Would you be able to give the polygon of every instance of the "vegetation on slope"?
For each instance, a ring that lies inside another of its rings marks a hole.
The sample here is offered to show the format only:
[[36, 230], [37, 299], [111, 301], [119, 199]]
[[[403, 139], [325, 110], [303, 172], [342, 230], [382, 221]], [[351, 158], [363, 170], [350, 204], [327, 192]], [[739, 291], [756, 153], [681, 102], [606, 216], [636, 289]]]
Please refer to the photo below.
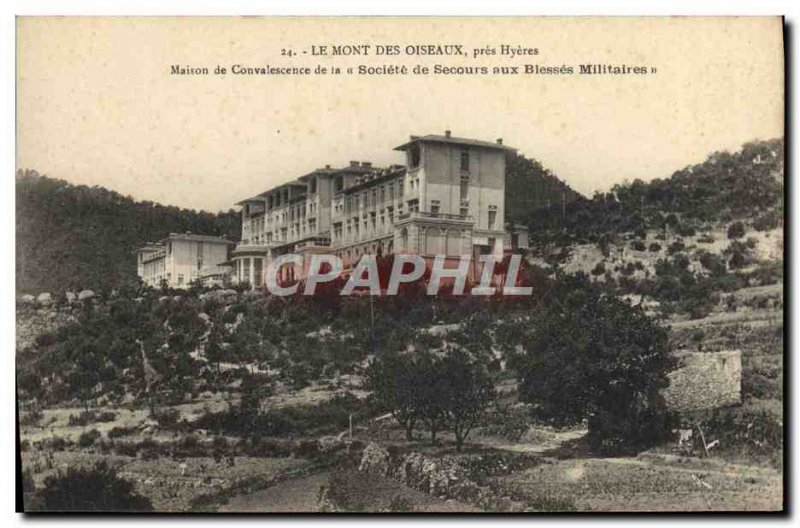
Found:
[[87, 288], [101, 291], [119, 287], [137, 277], [133, 251], [147, 242], [161, 239], [173, 232], [191, 232], [212, 235], [225, 235], [234, 240], [239, 238], [240, 218], [233, 210], [216, 214], [162, 205], [147, 201], [135, 201], [131, 198], [98, 186], [73, 185], [63, 181], [39, 175], [35, 170], [18, 171], [16, 178], [16, 282], [18, 291], [58, 291]]

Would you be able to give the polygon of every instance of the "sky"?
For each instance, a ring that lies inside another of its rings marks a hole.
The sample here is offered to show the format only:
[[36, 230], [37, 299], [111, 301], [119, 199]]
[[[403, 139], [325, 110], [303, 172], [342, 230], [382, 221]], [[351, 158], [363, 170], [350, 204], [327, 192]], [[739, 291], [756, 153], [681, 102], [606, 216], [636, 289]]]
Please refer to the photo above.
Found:
[[[376, 18], [20, 18], [17, 22], [17, 166], [77, 184], [100, 185], [138, 199], [209, 211], [226, 210], [241, 200], [326, 165], [343, 166], [351, 160], [367, 160], [379, 165], [403, 162], [401, 153], [393, 150], [411, 135], [439, 134], [451, 129], [454, 136], [494, 141], [497, 137], [526, 156], [536, 158], [573, 188], [588, 195], [627, 180], [662, 178], [719, 150], [736, 150], [747, 141], [783, 136], [783, 47], [781, 18]], [[359, 65], [536, 66], [559, 67], [589, 63], [640, 65], [657, 70], [646, 75], [382, 75], [243, 76], [230, 74], [231, 66], [355, 67]], [[470, 56], [311, 56], [311, 47], [356, 44], [405, 46], [460, 43]], [[499, 48], [503, 44], [539, 50], [536, 56], [472, 56], [474, 48]], [[171, 75], [171, 65], [229, 69], [227, 75]]]

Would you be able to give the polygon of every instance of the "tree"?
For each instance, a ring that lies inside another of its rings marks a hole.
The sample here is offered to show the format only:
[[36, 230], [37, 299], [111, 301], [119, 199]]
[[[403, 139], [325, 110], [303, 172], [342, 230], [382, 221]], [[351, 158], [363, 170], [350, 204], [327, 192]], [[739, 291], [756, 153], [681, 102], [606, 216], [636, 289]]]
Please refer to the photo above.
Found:
[[389, 352], [371, 362], [366, 372], [367, 388], [372, 391], [372, 397], [379, 407], [390, 411], [399, 424], [405, 429], [406, 440], [413, 440], [413, 431], [420, 414], [420, 402], [417, 383], [420, 377], [419, 366], [412, 355], [404, 355], [394, 352]]
[[47, 511], [62, 511], [79, 512], [96, 511], [109, 512], [132, 511], [152, 511], [152, 504], [148, 498], [135, 492], [133, 484], [119, 477], [115, 469], [104, 462], [99, 462], [90, 468], [72, 467], [61, 473], [47, 477], [44, 483], [44, 488], [37, 498], [41, 503], [41, 509]]
[[668, 383], [666, 375], [675, 365], [668, 348], [667, 331], [645, 315], [640, 306], [632, 307], [620, 299], [603, 294], [583, 278], [568, 281], [542, 316], [537, 319], [525, 345], [525, 352], [513, 362], [519, 373], [519, 392], [521, 400], [532, 404], [535, 417], [557, 426], [573, 425], [588, 419], [590, 444], [596, 449], [614, 451], [632, 449], [656, 440], [663, 431], [663, 423], [658, 423], [664, 416], [660, 392]]
[[256, 422], [261, 412], [261, 408], [264, 400], [273, 394], [273, 387], [271, 379], [266, 375], [260, 374], [256, 375], [252, 374], [247, 374], [242, 378], [241, 389], [241, 397], [239, 407], [244, 422], [249, 428], [249, 432], [254, 433], [256, 430]]
[[732, 240], [740, 238], [744, 236], [746, 232], [745, 226], [740, 220], [729, 225], [727, 232], [727, 237]]
[[472, 429], [476, 425], [483, 415], [485, 408], [494, 397], [495, 393], [494, 385], [484, 365], [473, 359], [464, 350], [456, 349], [447, 353], [442, 359], [440, 364], [442, 383], [439, 388], [446, 415], [455, 435], [456, 449], [460, 452], [464, 442]]

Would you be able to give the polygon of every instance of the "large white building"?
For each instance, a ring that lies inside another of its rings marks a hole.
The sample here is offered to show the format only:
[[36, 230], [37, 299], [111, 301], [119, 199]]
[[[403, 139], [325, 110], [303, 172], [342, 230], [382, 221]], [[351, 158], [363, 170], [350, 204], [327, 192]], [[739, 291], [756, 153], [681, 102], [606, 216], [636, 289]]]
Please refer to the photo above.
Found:
[[148, 244], [136, 251], [138, 274], [145, 284], [154, 287], [160, 287], [165, 280], [168, 286], [175, 288], [186, 288], [194, 281], [200, 279], [206, 284], [220, 282], [230, 271], [227, 265], [230, 247], [235, 243], [223, 238], [189, 233], [183, 234], [173, 233], [161, 241]]
[[[367, 162], [350, 162], [349, 166], [335, 169], [327, 166], [239, 202], [242, 209], [242, 239], [232, 253], [233, 274], [236, 280], [258, 287], [263, 286], [266, 267], [270, 260], [284, 253], [333, 253], [341, 257], [346, 268], [353, 265], [364, 254], [416, 253], [425, 256], [440, 254], [452, 256], [491, 254], [502, 255], [507, 238], [504, 226], [504, 204], [506, 153], [511, 150], [499, 140], [491, 142], [453, 137], [448, 130], [444, 135], [411, 136], [409, 141], [395, 148], [405, 154], [406, 164], [377, 169]], [[286, 266], [284, 277], [290, 279], [295, 270]]]

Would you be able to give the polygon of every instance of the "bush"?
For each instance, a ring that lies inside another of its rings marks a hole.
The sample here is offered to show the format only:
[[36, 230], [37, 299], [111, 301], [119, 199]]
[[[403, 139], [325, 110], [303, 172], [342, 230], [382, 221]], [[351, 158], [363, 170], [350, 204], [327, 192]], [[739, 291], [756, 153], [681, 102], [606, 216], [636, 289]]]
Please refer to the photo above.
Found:
[[112, 411], [104, 411], [100, 412], [90, 411], [85, 411], [78, 415], [70, 415], [68, 419], [68, 426], [78, 426], [83, 427], [91, 423], [104, 422], [112, 422], [117, 418], [117, 414]]
[[304, 405], [274, 409], [261, 413], [244, 412], [237, 408], [214, 413], [208, 412], [192, 423], [192, 427], [238, 436], [246, 435], [259, 436], [296, 436], [314, 434], [327, 434], [341, 431], [348, 426], [351, 413], [354, 423], [364, 419], [369, 413], [368, 403], [349, 393], [335, 395], [332, 399], [316, 405]]
[[149, 499], [135, 492], [133, 484], [119, 477], [114, 469], [102, 461], [89, 468], [71, 468], [54, 476], [50, 476], [45, 480], [43, 489], [37, 498], [41, 501], [41, 509], [45, 511], [86, 512], [100, 511], [105, 512], [140, 511], [149, 511], [153, 509]]
[[631, 243], [631, 247], [633, 250], [640, 251], [645, 251], [646, 247], [645, 243], [641, 240], [635, 240]]
[[765, 231], [777, 228], [780, 224], [782, 217], [782, 212], [779, 210], [774, 210], [757, 217], [753, 222], [753, 227], [758, 231]]
[[648, 249], [651, 252], [660, 252], [662, 248], [662, 247], [659, 243], [653, 242], [655, 243], [651, 243]]
[[391, 512], [408, 512], [413, 511], [413, 503], [409, 499], [405, 498], [400, 495], [396, 495], [391, 501], [388, 506], [388, 510]]
[[30, 470], [26, 469], [22, 471], [22, 475], [23, 493], [29, 493], [34, 492], [36, 488], [34, 479], [32, 475]]
[[134, 434], [139, 430], [135, 427], [129, 427], [115, 426], [107, 433], [108, 439], [114, 439]]
[[92, 446], [95, 442], [101, 436], [100, 432], [95, 429], [90, 430], [81, 434], [78, 441], [78, 445], [83, 448]]
[[727, 232], [728, 239], [737, 239], [742, 237], [746, 234], [746, 229], [744, 225], [740, 220], [729, 225]]
[[603, 275], [605, 272], [605, 267], [604, 263], [601, 261], [596, 264], [596, 266], [591, 270], [591, 274], [597, 276]]
[[766, 459], [775, 466], [781, 465], [783, 446], [783, 423], [779, 417], [767, 410], [744, 407], [715, 409], [710, 416], [701, 422], [701, 426], [707, 441], [720, 440], [720, 447], [724, 453], [735, 456], [759, 460]]
[[667, 254], [672, 255], [685, 251], [686, 247], [682, 240], [677, 240], [669, 245], [667, 249]]
[[160, 427], [170, 429], [168, 428], [173, 428], [177, 425], [180, 418], [180, 412], [178, 409], [170, 408], [164, 408], [166, 409], [161, 409], [154, 412], [152, 417], [157, 422]]
[[24, 414], [20, 419], [20, 426], [31, 426], [38, 425], [41, 421], [43, 417], [42, 411], [38, 409], [34, 409]]

